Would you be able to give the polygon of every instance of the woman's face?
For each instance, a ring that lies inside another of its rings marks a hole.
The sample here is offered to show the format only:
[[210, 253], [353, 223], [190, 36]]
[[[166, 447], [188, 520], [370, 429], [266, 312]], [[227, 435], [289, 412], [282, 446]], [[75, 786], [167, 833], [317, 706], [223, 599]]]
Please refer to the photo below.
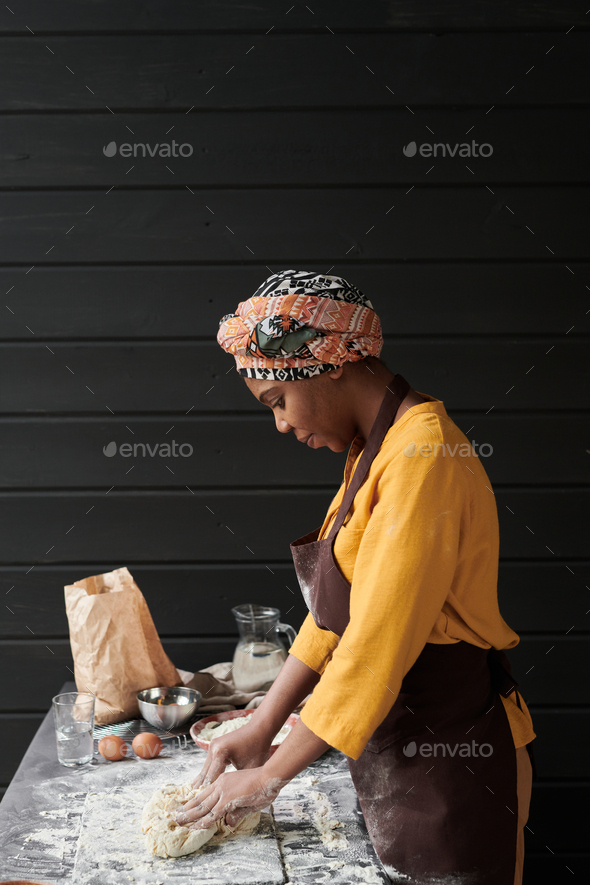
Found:
[[271, 380], [245, 379], [247, 386], [256, 398], [272, 409], [278, 431], [285, 433], [293, 431], [298, 440], [315, 449], [326, 446], [335, 452], [341, 452], [349, 446], [358, 431], [344, 392], [345, 385], [339, 382], [342, 377], [342, 367], [308, 379], [281, 382]]

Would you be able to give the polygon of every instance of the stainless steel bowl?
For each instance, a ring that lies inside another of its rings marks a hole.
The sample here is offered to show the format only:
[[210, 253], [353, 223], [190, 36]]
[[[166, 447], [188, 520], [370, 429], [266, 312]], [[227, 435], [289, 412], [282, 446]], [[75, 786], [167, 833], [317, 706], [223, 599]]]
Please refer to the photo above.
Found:
[[137, 694], [137, 698], [141, 714], [151, 725], [169, 730], [183, 725], [189, 721], [198, 710], [202, 696], [200, 692], [190, 688], [174, 686], [175, 687], [158, 687], [141, 691]]

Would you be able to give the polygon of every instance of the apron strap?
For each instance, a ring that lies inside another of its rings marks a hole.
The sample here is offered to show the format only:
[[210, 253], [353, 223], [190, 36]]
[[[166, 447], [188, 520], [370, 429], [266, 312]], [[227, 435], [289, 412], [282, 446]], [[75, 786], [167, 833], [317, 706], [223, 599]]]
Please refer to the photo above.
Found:
[[[518, 708], [522, 711], [522, 707], [518, 690], [518, 683], [513, 676], [510, 662], [507, 656], [502, 650], [498, 650], [493, 647], [488, 651], [488, 663], [491, 673], [492, 686], [503, 696], [507, 698], [514, 689]], [[534, 780], [537, 781], [537, 774], [532, 741], [525, 745], [530, 758]]]
[[400, 405], [410, 389], [410, 384], [398, 373], [386, 390], [380, 409], [372, 427], [351, 481], [348, 486], [327, 539], [333, 539], [341, 527], [349, 511], [355, 496], [365, 479], [374, 458], [381, 446], [386, 435], [394, 420]]

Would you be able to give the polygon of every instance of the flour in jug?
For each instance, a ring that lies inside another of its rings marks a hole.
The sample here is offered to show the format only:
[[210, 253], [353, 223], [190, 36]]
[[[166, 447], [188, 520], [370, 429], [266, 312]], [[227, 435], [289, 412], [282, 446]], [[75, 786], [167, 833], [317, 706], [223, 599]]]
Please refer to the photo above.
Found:
[[287, 653], [283, 646], [279, 646], [275, 643], [255, 641], [256, 642], [239, 642], [234, 653], [232, 674], [236, 688], [243, 691], [253, 691], [269, 688], [279, 672], [287, 657]]

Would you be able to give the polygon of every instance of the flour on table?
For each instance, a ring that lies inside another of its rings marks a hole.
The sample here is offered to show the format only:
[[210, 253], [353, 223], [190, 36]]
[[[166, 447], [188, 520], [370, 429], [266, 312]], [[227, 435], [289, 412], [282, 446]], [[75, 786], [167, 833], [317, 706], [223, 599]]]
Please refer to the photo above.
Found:
[[63, 829], [47, 828], [38, 830], [31, 834], [25, 837], [24, 842], [38, 842], [43, 844], [43, 849], [44, 853], [51, 857], [62, 859], [64, 854], [65, 837], [70, 833], [68, 828]]
[[197, 796], [205, 787], [194, 788], [189, 784], [178, 785], [166, 784], [155, 791], [144, 807], [141, 820], [141, 827], [145, 837], [145, 844], [151, 854], [161, 857], [179, 857], [190, 854], [198, 850], [216, 835], [222, 837], [232, 834], [248, 834], [254, 831], [260, 820], [260, 812], [251, 812], [234, 828], [230, 828], [223, 818], [206, 829], [190, 829], [175, 822], [175, 814], [182, 810], [184, 803]]
[[[245, 716], [221, 721], [213, 721], [207, 724], [198, 734], [198, 739], [209, 742], [214, 738], [233, 732], [247, 724], [250, 720], [250, 716]], [[289, 733], [291, 729], [290, 725], [284, 724], [273, 740], [271, 745], [276, 745], [282, 743]]]
[[383, 880], [374, 867], [363, 866], [358, 864], [348, 864], [340, 862], [333, 862], [328, 864], [328, 867], [332, 869], [338, 869], [340, 874], [345, 881], [352, 882], [354, 881], [361, 882], [365, 885], [382, 885]]
[[348, 841], [344, 835], [337, 832], [337, 829], [343, 827], [343, 822], [336, 820], [330, 819], [332, 808], [327, 796], [323, 793], [317, 791], [313, 791], [310, 796], [314, 801], [313, 821], [319, 832], [323, 843], [331, 848], [342, 850], [346, 850], [350, 847]]

